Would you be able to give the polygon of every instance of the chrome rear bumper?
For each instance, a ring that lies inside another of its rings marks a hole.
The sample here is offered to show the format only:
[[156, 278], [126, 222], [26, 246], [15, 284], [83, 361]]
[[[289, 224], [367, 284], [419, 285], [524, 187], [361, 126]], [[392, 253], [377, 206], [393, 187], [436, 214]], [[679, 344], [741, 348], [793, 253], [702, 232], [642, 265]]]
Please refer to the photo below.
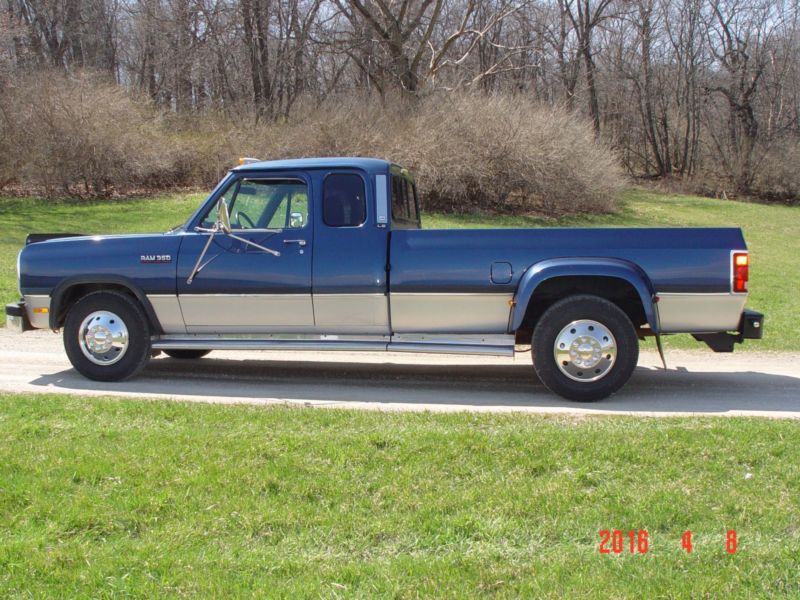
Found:
[[6, 326], [9, 330], [21, 333], [33, 329], [28, 317], [24, 301], [16, 303], [7, 304], [5, 308], [6, 316]]

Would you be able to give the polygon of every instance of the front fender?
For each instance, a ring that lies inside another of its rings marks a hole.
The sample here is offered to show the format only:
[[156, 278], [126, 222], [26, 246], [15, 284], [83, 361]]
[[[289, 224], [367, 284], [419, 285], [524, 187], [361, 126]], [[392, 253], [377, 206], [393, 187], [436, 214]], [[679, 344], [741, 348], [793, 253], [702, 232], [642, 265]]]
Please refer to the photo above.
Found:
[[640, 297], [647, 321], [651, 329], [658, 334], [659, 328], [654, 303], [655, 291], [645, 272], [636, 264], [625, 260], [613, 258], [580, 257], [576, 258], [561, 258], [544, 260], [534, 264], [528, 269], [520, 280], [514, 300], [514, 305], [510, 321], [509, 331], [514, 332], [521, 326], [529, 304], [537, 287], [543, 282], [554, 278], [567, 276], [572, 277], [603, 277], [621, 279], [632, 285]]

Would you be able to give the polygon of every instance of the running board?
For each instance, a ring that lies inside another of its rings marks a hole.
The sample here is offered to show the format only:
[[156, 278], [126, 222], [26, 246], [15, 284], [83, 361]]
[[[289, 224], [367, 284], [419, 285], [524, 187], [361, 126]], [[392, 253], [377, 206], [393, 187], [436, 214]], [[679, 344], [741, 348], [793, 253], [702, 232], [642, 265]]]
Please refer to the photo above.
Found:
[[424, 342], [401, 342], [341, 340], [259, 339], [181, 338], [172, 337], [155, 339], [152, 343], [152, 350], [190, 350], [194, 349], [213, 350], [244, 350], [323, 351], [330, 350], [347, 351], [398, 352], [506, 356], [510, 357], [514, 355], [514, 345], [508, 345]]
[[513, 357], [514, 353], [514, 346], [496, 345], [445, 343], [432, 343], [392, 342], [388, 344], [387, 350], [394, 352], [423, 353], [446, 354], [477, 355], [484, 355]]
[[162, 338], [152, 341], [152, 348], [158, 350], [186, 350], [193, 349], [216, 350], [332, 350], [355, 351], [386, 351], [387, 341], [350, 341], [334, 340], [328, 341], [293, 339], [264, 339], [172, 338], [166, 339]]

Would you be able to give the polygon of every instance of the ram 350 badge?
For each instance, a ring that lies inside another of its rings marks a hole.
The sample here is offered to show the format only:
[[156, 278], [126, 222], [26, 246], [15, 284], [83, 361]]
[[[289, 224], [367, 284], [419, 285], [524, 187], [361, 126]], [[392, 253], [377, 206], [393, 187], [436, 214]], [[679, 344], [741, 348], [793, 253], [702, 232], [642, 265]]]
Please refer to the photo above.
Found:
[[140, 262], [144, 264], [159, 263], [171, 263], [172, 259], [171, 255], [167, 254], [163, 255], [159, 254], [144, 254], [140, 256]]

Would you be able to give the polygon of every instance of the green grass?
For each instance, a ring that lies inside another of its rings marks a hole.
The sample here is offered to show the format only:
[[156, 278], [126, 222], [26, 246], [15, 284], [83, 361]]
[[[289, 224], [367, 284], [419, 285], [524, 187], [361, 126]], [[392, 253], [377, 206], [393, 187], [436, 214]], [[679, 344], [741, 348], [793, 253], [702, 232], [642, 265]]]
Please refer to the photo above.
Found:
[[[800, 208], [743, 203], [687, 196], [663, 194], [634, 188], [625, 194], [618, 213], [610, 215], [593, 215], [553, 220], [525, 217], [426, 215], [423, 224], [428, 228], [582, 226], [733, 226], [742, 228], [752, 254], [750, 306], [767, 314], [765, 340], [749, 342], [739, 348], [746, 350], [800, 350], [800, 293], [800, 270], [797, 265], [798, 241], [800, 237]], [[0, 298], [5, 302], [13, 301], [17, 295], [15, 272], [16, 255], [27, 233], [33, 231], [73, 231], [89, 233], [159, 231], [181, 222], [193, 211], [203, 196], [198, 193], [145, 200], [94, 202], [77, 201], [51, 202], [42, 200], [0, 198], [0, 218], [5, 231], [0, 242]], [[686, 335], [670, 339], [671, 345], [682, 347], [701, 347]]]
[[[0, 597], [190, 597], [264, 595], [275, 597], [473, 597], [480, 594], [502, 597], [590, 598], [721, 597], [798, 597], [800, 562], [800, 429], [795, 422], [736, 418], [645, 419], [372, 412], [204, 405], [158, 401], [111, 400], [56, 396], [0, 396]], [[651, 547], [646, 554], [599, 555], [599, 530], [647, 529]], [[725, 552], [724, 535], [729, 528], [738, 531], [739, 549], [734, 556]], [[694, 552], [688, 556], [679, 544], [687, 528], [694, 533]]]

